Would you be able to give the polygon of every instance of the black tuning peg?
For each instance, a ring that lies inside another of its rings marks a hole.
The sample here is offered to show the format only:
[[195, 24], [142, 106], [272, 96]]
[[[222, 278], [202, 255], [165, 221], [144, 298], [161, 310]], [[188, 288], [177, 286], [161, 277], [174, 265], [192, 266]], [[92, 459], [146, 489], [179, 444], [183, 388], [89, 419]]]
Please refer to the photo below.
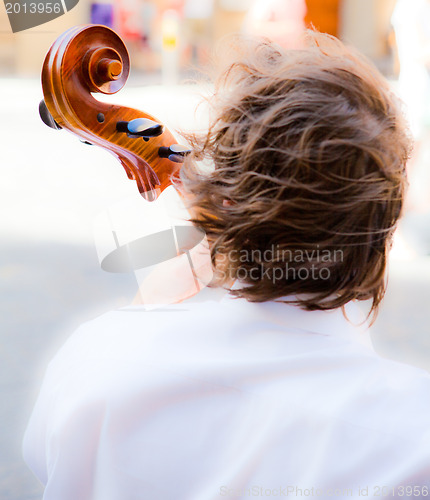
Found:
[[62, 128], [54, 119], [48, 109], [44, 100], [42, 99], [39, 104], [39, 113], [40, 117], [45, 124], [49, 127], [56, 130], [60, 130]]
[[160, 124], [152, 120], [145, 118], [139, 118], [130, 121], [130, 122], [125, 121], [121, 121], [117, 122], [116, 127], [117, 131], [126, 133], [128, 137], [133, 138], [138, 138], [142, 137], [144, 140], [148, 140], [149, 138], [158, 136], [163, 133], [164, 127]]
[[191, 153], [191, 151], [188, 147], [177, 144], [174, 144], [169, 147], [160, 147], [158, 153], [161, 158], [167, 158], [172, 161], [178, 163], [182, 163], [187, 155]]

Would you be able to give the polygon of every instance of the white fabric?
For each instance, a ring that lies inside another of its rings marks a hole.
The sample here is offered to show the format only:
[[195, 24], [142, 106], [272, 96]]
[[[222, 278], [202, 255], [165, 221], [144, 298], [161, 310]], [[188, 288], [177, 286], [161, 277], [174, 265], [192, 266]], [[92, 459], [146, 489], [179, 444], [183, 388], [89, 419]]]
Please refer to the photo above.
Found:
[[[413, 498], [424, 498], [430, 484], [430, 377], [427, 372], [378, 357], [368, 345], [366, 335], [347, 321], [341, 312], [305, 312], [294, 306], [271, 302], [258, 304], [225, 296], [220, 299], [213, 289], [214, 300], [178, 304], [146, 312], [142, 306], [131, 306], [102, 316], [78, 328], [51, 363], [24, 439], [24, 458], [46, 487], [44, 500], [199, 500], [259, 497], [357, 498], [381, 496], [380, 487], [415, 486]], [[346, 314], [357, 322], [355, 306], [350, 303]], [[407, 496], [397, 489], [388, 498]]]

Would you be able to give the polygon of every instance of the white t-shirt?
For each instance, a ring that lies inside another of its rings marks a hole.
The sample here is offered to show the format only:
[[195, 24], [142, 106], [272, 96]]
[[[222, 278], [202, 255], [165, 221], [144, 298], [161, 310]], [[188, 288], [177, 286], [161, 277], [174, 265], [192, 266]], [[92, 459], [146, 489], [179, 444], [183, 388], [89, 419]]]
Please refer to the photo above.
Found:
[[[295, 306], [276, 303], [251, 303], [211, 290], [202, 302], [189, 301], [148, 311], [138, 305], [111, 312], [79, 327], [51, 362], [24, 439], [25, 461], [46, 486], [44, 500], [202, 500], [264, 497], [315, 498], [401, 498], [425, 498], [430, 491], [430, 377], [428, 372], [380, 358], [369, 346], [367, 334], [346, 320], [341, 310], [329, 312], [306, 312]], [[357, 321], [355, 304], [348, 304], [347, 315], [353, 321]]]

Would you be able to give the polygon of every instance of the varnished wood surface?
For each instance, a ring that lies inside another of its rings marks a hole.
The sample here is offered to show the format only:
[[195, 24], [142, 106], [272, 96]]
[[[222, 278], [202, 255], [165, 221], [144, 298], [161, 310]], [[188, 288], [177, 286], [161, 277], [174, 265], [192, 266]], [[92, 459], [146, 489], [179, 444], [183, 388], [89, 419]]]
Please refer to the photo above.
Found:
[[[158, 149], [162, 146], [168, 147], [177, 141], [166, 127], [162, 135], [151, 138], [146, 142], [141, 138], [130, 138], [116, 130], [116, 122], [121, 121], [130, 121], [137, 118], [147, 118], [158, 121], [155, 117], [136, 109], [99, 102], [91, 94], [97, 92], [109, 94], [119, 91], [125, 85], [129, 72], [129, 56], [126, 48], [120, 37], [112, 30], [102, 25], [86, 25], [71, 28], [59, 37], [52, 46], [45, 59], [42, 71], [42, 84], [45, 102], [50, 113], [58, 124], [76, 135], [81, 139], [108, 150], [117, 157], [123, 166], [129, 178], [135, 180], [142, 195], [149, 200], [155, 199], [171, 182], [170, 175], [178, 175], [180, 164], [158, 157]], [[99, 122], [100, 113], [104, 115], [104, 122]]]

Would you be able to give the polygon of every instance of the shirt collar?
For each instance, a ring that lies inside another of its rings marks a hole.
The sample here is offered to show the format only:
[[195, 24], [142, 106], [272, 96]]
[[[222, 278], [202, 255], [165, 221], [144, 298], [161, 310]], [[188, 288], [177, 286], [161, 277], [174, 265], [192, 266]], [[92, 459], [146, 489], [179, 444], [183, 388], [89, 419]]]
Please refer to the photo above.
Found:
[[[369, 332], [369, 326], [366, 313], [363, 310], [355, 301], [351, 301], [342, 308], [338, 308], [326, 311], [319, 310], [311, 311], [305, 310], [296, 305], [279, 301], [291, 302], [298, 299], [296, 296], [286, 296], [277, 300], [258, 303], [249, 303], [250, 307], [260, 311], [260, 313], [272, 321], [276, 321], [277, 324], [282, 324], [285, 328], [305, 331], [327, 336], [334, 336], [342, 338], [346, 340], [353, 340], [366, 346], [372, 348], [372, 344]], [[231, 300], [241, 300], [246, 301], [246, 299], [237, 299], [228, 294], [223, 296], [222, 301]], [[235, 282], [231, 289], [239, 289], [243, 287], [241, 283]]]

